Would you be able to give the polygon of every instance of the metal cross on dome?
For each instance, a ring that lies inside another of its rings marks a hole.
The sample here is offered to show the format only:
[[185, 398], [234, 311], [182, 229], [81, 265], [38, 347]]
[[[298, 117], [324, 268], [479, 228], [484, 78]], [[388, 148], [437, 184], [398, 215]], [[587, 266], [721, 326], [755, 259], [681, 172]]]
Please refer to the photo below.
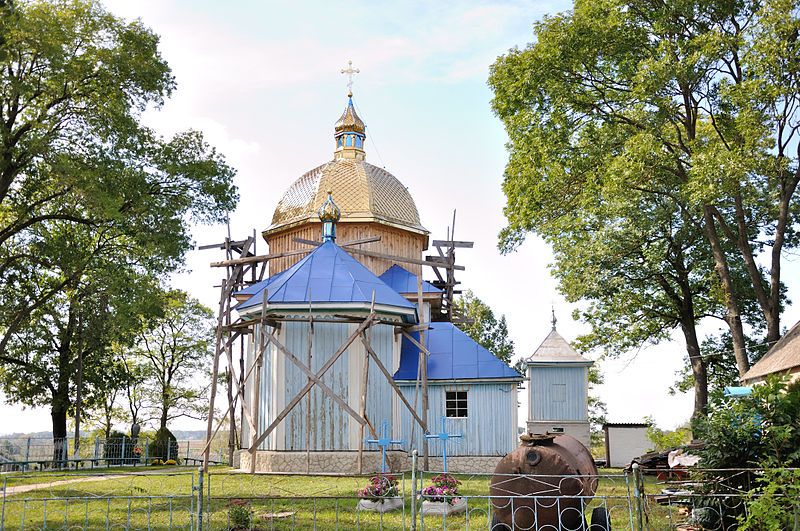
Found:
[[443, 469], [443, 473], [447, 473], [447, 444], [449, 439], [454, 438], [460, 438], [463, 436], [461, 433], [453, 434], [448, 433], [446, 427], [446, 416], [441, 416], [441, 432], [437, 434], [426, 433], [425, 436], [428, 439], [437, 439], [442, 441]]
[[354, 75], [360, 73], [360, 70], [356, 68], [353, 68], [352, 60], [349, 60], [347, 69], [342, 69], [340, 73], [347, 75], [348, 79], [347, 86], [350, 93], [352, 92], [353, 78]]
[[381, 473], [385, 473], [388, 472], [386, 464], [386, 459], [387, 449], [392, 445], [399, 444], [403, 444], [404, 440], [392, 440], [389, 431], [389, 424], [387, 420], [383, 420], [381, 426], [380, 437], [377, 439], [367, 439], [365, 442], [369, 444], [376, 444], [381, 447], [382, 457]]

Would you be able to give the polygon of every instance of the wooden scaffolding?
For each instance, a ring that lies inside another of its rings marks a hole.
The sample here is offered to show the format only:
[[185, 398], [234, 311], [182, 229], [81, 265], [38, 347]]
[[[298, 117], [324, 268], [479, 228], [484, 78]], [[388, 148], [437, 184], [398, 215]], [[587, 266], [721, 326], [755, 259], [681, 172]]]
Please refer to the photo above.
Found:
[[[369, 430], [371, 437], [377, 437], [375, 425], [367, 416], [366, 398], [370, 363], [374, 364], [403, 404], [424, 434], [428, 432], [427, 351], [424, 332], [430, 326], [421, 310], [419, 325], [405, 324], [381, 319], [372, 308], [367, 316], [338, 316], [326, 318], [325, 322], [359, 323], [356, 328], [317, 372], [312, 371], [310, 362], [314, 320], [310, 303], [308, 316], [287, 318], [268, 314], [268, 292], [263, 292], [260, 318], [248, 320], [234, 319], [233, 309], [236, 292], [263, 280], [270, 260], [309, 253], [323, 242], [295, 239], [299, 243], [309, 245], [307, 249], [260, 255], [256, 253], [256, 233], [243, 240], [231, 240], [230, 231], [224, 242], [199, 248], [225, 250], [225, 260], [214, 262], [210, 266], [226, 270], [220, 289], [205, 448], [203, 454], [203, 468], [207, 471], [212, 440], [229, 418], [228, 458], [232, 465], [236, 448], [247, 448], [250, 455], [250, 473], [255, 472], [257, 448], [305, 398], [306, 408], [311, 408], [310, 391], [316, 387], [335, 402], [360, 425], [360, 440], [357, 458], [358, 472], [363, 473], [364, 430]], [[434, 321], [453, 320], [453, 296], [458, 293], [455, 272], [466, 269], [455, 263], [455, 248], [472, 248], [472, 242], [454, 241], [450, 227], [447, 240], [433, 240], [439, 256], [428, 256], [422, 260], [369, 251], [356, 247], [381, 238], [367, 238], [337, 244], [352, 255], [372, 256], [390, 261], [431, 267], [438, 279], [432, 283], [443, 290], [442, 314], [432, 316]], [[270, 345], [307, 376], [306, 384], [260, 434], [256, 428], [259, 415], [261, 369], [265, 352]], [[395, 330], [419, 349], [418, 371], [413, 404], [402, 394], [391, 373], [372, 348], [369, 331], [372, 326], [380, 323], [394, 326]], [[364, 346], [365, 356], [361, 378], [361, 393], [358, 412], [352, 409], [346, 401], [322, 381], [324, 375], [350, 346], [357, 341]], [[303, 321], [309, 323], [308, 352], [301, 354], [292, 352], [278, 340], [277, 333], [285, 321]], [[225, 378], [228, 406], [214, 427], [214, 415], [220, 371], [220, 361], [223, 356], [226, 365]], [[256, 327], [260, 327], [259, 341], [254, 350], [253, 363], [247, 369], [244, 356], [247, 338], [255, 338]], [[241, 423], [247, 422], [251, 441], [241, 441], [236, 425], [236, 410], [238, 406]], [[417, 308], [423, 308], [422, 275], [417, 275]], [[310, 426], [306, 426], [307, 473], [310, 469]], [[422, 438], [423, 466], [428, 469], [428, 439]], [[245, 399], [246, 385], [252, 381], [253, 394], [249, 402]], [[233, 351], [238, 344], [239, 364], [234, 364]], [[310, 423], [311, 417], [307, 409], [306, 422]], [[421, 332], [417, 341], [413, 332]]]

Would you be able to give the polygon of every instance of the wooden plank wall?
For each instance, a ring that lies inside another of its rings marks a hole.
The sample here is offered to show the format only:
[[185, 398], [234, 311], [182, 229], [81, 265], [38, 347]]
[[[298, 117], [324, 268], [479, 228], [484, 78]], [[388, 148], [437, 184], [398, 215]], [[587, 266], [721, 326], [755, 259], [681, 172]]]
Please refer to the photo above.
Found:
[[[427, 242], [427, 236], [391, 227], [377, 223], [358, 223], [338, 222], [337, 227], [337, 242], [343, 242], [377, 236], [381, 237], [381, 241], [358, 245], [360, 249], [422, 260], [422, 254]], [[309, 246], [292, 240], [298, 238], [317, 241], [321, 240], [321, 224], [312, 222], [291, 228], [283, 232], [271, 235], [266, 238], [269, 246], [269, 254], [310, 248]], [[352, 255], [376, 275], [380, 275], [393, 265], [391, 261], [372, 257]], [[271, 276], [290, 267], [306, 255], [297, 255], [269, 261], [269, 275]], [[420, 274], [421, 265], [404, 263], [398, 264], [415, 274]]]

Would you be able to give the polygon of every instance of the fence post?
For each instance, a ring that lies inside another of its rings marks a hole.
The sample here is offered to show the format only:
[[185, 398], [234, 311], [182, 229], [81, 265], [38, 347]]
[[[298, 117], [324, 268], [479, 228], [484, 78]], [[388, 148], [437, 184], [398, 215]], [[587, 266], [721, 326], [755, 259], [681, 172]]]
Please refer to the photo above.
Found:
[[411, 489], [411, 530], [416, 531], [417, 510], [416, 501], [417, 480], [416, 476], [418, 452], [415, 448], [412, 452]]
[[643, 498], [644, 494], [642, 489], [641, 474], [638, 463], [634, 463], [632, 466], [634, 489], [635, 506], [636, 514], [636, 529], [640, 531], [644, 531], [643, 518]]
[[197, 531], [203, 531], [203, 473], [203, 468], [199, 466], [198, 471], [198, 482], [196, 487], [197, 491], [197, 519], [196, 517], [197, 525]]
[[24, 471], [27, 471], [29, 467], [30, 456], [31, 438], [29, 437], [27, 438], [26, 451], [25, 460]]
[[7, 481], [7, 477], [3, 477], [3, 490], [2, 507], [0, 510], [0, 530], [5, 529], [4, 522], [5, 524], [5, 507], [6, 499]]
[[146, 466], [147, 465], [149, 464], [149, 444], [146, 438], [145, 440], [145, 445], [144, 443], [145, 449], [145, 456], [144, 460]]
[[125, 451], [125, 445], [126, 439], [123, 435], [123, 437], [121, 437], [121, 453], [120, 455], [123, 466], [126, 464]]
[[99, 438], [95, 436], [94, 445], [94, 458], [96, 461], [99, 457]]
[[190, 449], [190, 442], [188, 439], [186, 442], [186, 452], [185, 463], [183, 464], [188, 464], [189, 455]]

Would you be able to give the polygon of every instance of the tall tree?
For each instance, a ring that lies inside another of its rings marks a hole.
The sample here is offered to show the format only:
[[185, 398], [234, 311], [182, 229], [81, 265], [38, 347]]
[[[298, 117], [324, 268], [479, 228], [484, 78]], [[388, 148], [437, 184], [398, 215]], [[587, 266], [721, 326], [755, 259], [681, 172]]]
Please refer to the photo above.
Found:
[[[780, 263], [783, 251], [796, 244], [797, 208], [793, 207], [798, 178], [797, 155], [788, 152], [797, 133], [797, 4], [791, 1], [737, 2], [696, 1], [673, 3], [607, 0], [579, 1], [572, 12], [550, 17], [535, 26], [536, 42], [523, 50], [512, 50], [493, 66], [490, 82], [495, 92], [494, 108], [505, 124], [510, 137], [510, 157], [504, 184], [509, 225], [503, 236], [503, 245], [512, 246], [528, 231], [556, 233], [562, 221], [568, 225], [571, 217], [588, 217], [584, 204], [633, 198], [631, 210], [599, 221], [611, 226], [639, 215], [635, 210], [645, 204], [669, 203], [689, 230], [702, 237], [703, 254], [711, 257], [715, 275], [712, 292], [730, 329], [739, 374], [749, 367], [742, 317], [749, 295], [758, 303], [770, 342], [778, 338], [781, 301]], [[550, 210], [550, 226], [541, 231], [533, 220], [537, 210]], [[756, 263], [760, 256], [770, 263], [769, 281]], [[743, 270], [748, 286], [736, 284]]]
[[148, 363], [146, 391], [149, 407], [154, 411], [161, 430], [167, 429], [168, 421], [181, 417], [202, 418], [208, 412], [204, 399], [211, 356], [211, 348], [214, 338], [214, 327], [212, 311], [182, 291], [171, 291], [165, 294], [165, 310], [163, 316], [153, 322], [152, 326], [139, 337], [137, 345], [137, 354]]
[[[19, 4], [2, 16], [4, 42], [0, 56], [0, 274], [5, 278], [23, 271], [44, 279], [49, 264], [27, 249], [39, 226], [58, 221], [100, 229], [112, 227], [132, 239], [130, 244], [148, 248], [153, 259], [145, 266], [162, 272], [175, 267], [190, 244], [187, 220], [208, 221], [221, 220], [235, 203], [235, 191], [231, 185], [232, 171], [197, 132], [181, 133], [166, 141], [141, 124], [140, 115], [146, 108], [160, 105], [176, 86], [168, 66], [158, 53], [158, 37], [139, 22], [126, 22], [106, 12], [98, 3], [88, 0], [59, 2], [32, 1]], [[14, 333], [27, 323], [31, 313], [74, 283], [81, 271], [77, 270], [66, 273], [59, 283], [40, 283], [20, 298], [17, 293], [1, 292], [0, 354]]]
[[[130, 297], [130, 290], [150, 291], [180, 264], [191, 242], [189, 223], [221, 221], [234, 206], [237, 194], [232, 184], [233, 171], [198, 132], [188, 131], [165, 140], [140, 123], [143, 110], [160, 105], [176, 86], [168, 66], [158, 52], [158, 37], [139, 22], [126, 22], [108, 13], [97, 2], [82, 0], [47, 2], [33, 0], [2, 10], [0, 54], [0, 277], [0, 381], [8, 395], [27, 404], [51, 406], [54, 438], [66, 436], [66, 415], [74, 405], [77, 374], [104, 376], [90, 364], [101, 364], [110, 345], [124, 336], [141, 318], [118, 311], [131, 300], [144, 300], [148, 297]], [[78, 360], [82, 360], [83, 370], [78, 373]], [[88, 393], [93, 382], [86, 380]]]
[[511, 365], [514, 354], [514, 343], [509, 337], [505, 314], [498, 319], [491, 308], [474, 294], [471, 290], [467, 290], [460, 297], [456, 299], [454, 308], [457, 314], [467, 320], [467, 324], [461, 326], [464, 332], [498, 358], [507, 364]]

